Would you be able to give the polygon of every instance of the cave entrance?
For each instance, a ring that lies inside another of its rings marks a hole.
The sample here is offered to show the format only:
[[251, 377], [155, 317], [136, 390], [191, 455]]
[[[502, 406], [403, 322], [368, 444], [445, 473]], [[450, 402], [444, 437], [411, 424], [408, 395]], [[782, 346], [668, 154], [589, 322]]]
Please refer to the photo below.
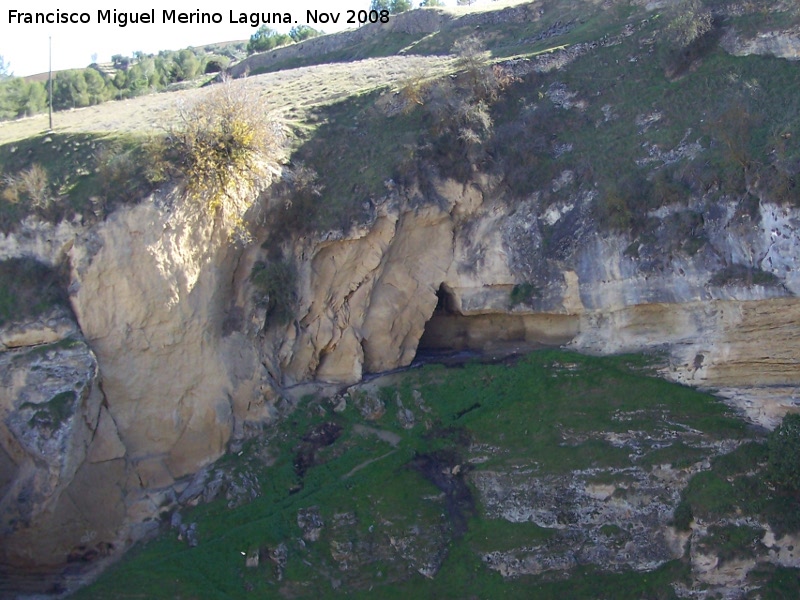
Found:
[[436, 293], [437, 299], [437, 304], [432, 316], [442, 316], [455, 314], [457, 310], [457, 303], [453, 291], [444, 283], [442, 283]]
[[455, 353], [468, 352], [473, 356], [491, 352], [502, 355], [521, 353], [546, 346], [556, 346], [566, 344], [574, 338], [578, 331], [579, 317], [574, 315], [551, 313], [516, 313], [499, 309], [473, 314], [463, 314], [462, 306], [452, 288], [442, 283], [437, 292], [438, 303], [426, 325], [418, 345], [417, 360]]
[[458, 310], [458, 304], [452, 289], [443, 282], [436, 293], [437, 299], [437, 304], [430, 318], [426, 324], [418, 345], [417, 359], [424, 358], [467, 349], [463, 339], [453, 339], [455, 320], [466, 318]]

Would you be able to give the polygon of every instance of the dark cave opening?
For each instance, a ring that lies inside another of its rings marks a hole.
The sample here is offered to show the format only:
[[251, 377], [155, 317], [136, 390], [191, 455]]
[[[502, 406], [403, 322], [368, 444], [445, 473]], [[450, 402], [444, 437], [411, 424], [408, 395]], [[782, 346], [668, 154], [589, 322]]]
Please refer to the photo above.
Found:
[[453, 289], [443, 282], [437, 291], [437, 305], [426, 324], [417, 348], [417, 359], [422, 360], [466, 352], [470, 355], [477, 356], [487, 353], [504, 354], [516, 354], [547, 346], [564, 345], [574, 338], [578, 331], [579, 316], [554, 313], [524, 313], [495, 310], [463, 314], [462, 305]]

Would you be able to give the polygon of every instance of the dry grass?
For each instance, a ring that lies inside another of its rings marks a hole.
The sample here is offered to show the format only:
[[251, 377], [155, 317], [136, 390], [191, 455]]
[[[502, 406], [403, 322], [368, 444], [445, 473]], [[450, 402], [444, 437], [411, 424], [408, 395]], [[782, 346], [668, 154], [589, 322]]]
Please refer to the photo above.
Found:
[[[253, 91], [270, 110], [289, 120], [302, 120], [308, 109], [340, 100], [351, 95], [364, 93], [382, 86], [393, 85], [420, 71], [432, 76], [443, 73], [452, 68], [452, 61], [439, 57], [403, 56], [369, 59], [348, 63], [319, 65], [254, 76], [248, 79]], [[129, 100], [117, 101], [80, 109], [54, 113], [54, 131], [61, 133], [94, 132], [144, 132], [161, 129], [164, 123], [172, 122], [178, 117], [180, 105], [192, 104], [211, 92], [212, 87], [149, 95]], [[48, 116], [44, 115], [0, 123], [0, 144], [17, 141], [45, 132], [48, 128]]]

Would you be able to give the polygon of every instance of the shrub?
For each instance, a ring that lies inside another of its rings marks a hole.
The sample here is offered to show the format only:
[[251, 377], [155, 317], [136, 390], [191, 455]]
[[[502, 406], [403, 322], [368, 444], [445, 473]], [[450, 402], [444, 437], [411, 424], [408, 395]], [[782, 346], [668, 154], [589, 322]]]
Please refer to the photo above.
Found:
[[512, 308], [520, 304], [528, 303], [534, 298], [538, 298], [541, 294], [541, 290], [534, 284], [527, 282], [514, 285], [510, 293], [509, 298], [510, 304]]
[[443, 171], [454, 177], [467, 177], [472, 165], [478, 163], [485, 157], [485, 143], [492, 139], [493, 123], [488, 104], [474, 96], [471, 91], [456, 86], [448, 80], [440, 80], [431, 87], [425, 107], [431, 121], [431, 132], [435, 139], [434, 146], [438, 155], [436, 160]]
[[65, 290], [64, 278], [56, 269], [30, 258], [16, 258], [0, 261], [0, 325], [6, 322], [37, 316], [55, 305], [67, 305], [67, 297]]
[[98, 191], [102, 197], [104, 203], [119, 201], [125, 203], [137, 201], [153, 190], [153, 186], [160, 178], [154, 175], [154, 166], [151, 161], [154, 154], [150, 152], [149, 140], [133, 143], [122, 141], [114, 140], [100, 145], [94, 154], [95, 168], [98, 178]]
[[285, 323], [291, 320], [294, 313], [296, 298], [296, 284], [297, 274], [293, 264], [287, 261], [271, 261], [269, 262], [258, 262], [254, 265], [251, 275], [251, 280], [256, 292], [256, 301], [267, 309], [267, 320], [273, 320], [278, 323]]
[[3, 199], [13, 204], [22, 202], [39, 211], [46, 211], [52, 204], [55, 199], [54, 195], [51, 191], [47, 172], [40, 164], [36, 163], [29, 168], [14, 175], [9, 175], [4, 178], [4, 188], [2, 192]]
[[667, 26], [666, 31], [672, 43], [681, 48], [685, 48], [700, 38], [711, 30], [713, 25], [713, 17], [710, 11], [706, 8], [701, 0], [683, 0], [675, 6], [673, 17]]
[[220, 214], [225, 225], [234, 233], [241, 233], [243, 214], [247, 207], [240, 198], [240, 186], [257, 187], [277, 162], [282, 148], [283, 134], [278, 122], [267, 114], [255, 94], [251, 94], [246, 82], [234, 82], [225, 78], [222, 83], [214, 87], [196, 104], [180, 110], [178, 124], [170, 129], [163, 151], [165, 161], [154, 169], [155, 175], [173, 170], [184, 179], [187, 194], [209, 213]]
[[780, 425], [771, 433], [768, 439], [769, 460], [768, 475], [772, 481], [794, 492], [800, 492], [800, 414], [787, 414]]
[[603, 229], [618, 232], [625, 232], [630, 230], [633, 219], [633, 215], [630, 209], [626, 198], [623, 192], [613, 187], [604, 194], [599, 195], [594, 205], [595, 215]]
[[781, 285], [780, 280], [772, 273], [756, 268], [749, 268], [743, 265], [735, 264], [724, 268], [713, 275], [709, 283], [715, 286], [738, 285], [751, 286], [755, 285], [770, 286], [777, 286]]
[[682, 500], [675, 509], [673, 517], [672, 524], [680, 531], [691, 531], [691, 524], [694, 518], [690, 503], [685, 500]]
[[403, 111], [407, 113], [413, 110], [416, 105], [423, 106], [425, 103], [426, 98], [431, 86], [431, 81], [427, 78], [425, 73], [422, 69], [418, 68], [400, 82], [399, 86], [398, 93], [403, 103]]
[[479, 99], [486, 99], [489, 95], [490, 86], [488, 80], [491, 72], [487, 67], [489, 55], [479, 38], [474, 35], [457, 41], [453, 46], [453, 50], [457, 57], [456, 62], [456, 68], [465, 72], [469, 84], [475, 96]]

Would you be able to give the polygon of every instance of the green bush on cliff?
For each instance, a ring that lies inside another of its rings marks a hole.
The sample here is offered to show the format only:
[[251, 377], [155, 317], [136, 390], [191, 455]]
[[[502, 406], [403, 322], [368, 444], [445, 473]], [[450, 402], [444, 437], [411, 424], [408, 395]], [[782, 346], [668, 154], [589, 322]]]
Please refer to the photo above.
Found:
[[280, 323], [287, 323], [293, 317], [296, 298], [296, 282], [297, 274], [293, 265], [287, 261], [256, 262], [251, 273], [251, 281], [255, 289], [258, 302], [266, 307], [268, 320], [273, 320]]
[[243, 227], [242, 215], [246, 207], [240, 204], [241, 186], [255, 187], [269, 172], [271, 166], [276, 163], [281, 149], [283, 135], [280, 126], [266, 111], [262, 103], [246, 83], [225, 79], [222, 84], [212, 87], [197, 103], [181, 109], [177, 125], [171, 127], [164, 142], [161, 169], [166, 175], [175, 175], [182, 178], [189, 198], [200, 203], [204, 210], [213, 215], [220, 214], [225, 225], [234, 231]]
[[770, 434], [768, 442], [769, 454], [769, 475], [771, 480], [784, 487], [795, 492], [800, 491], [800, 414], [787, 414], [780, 425]]
[[67, 299], [62, 279], [56, 269], [30, 258], [15, 258], [0, 262], [0, 326], [5, 323], [39, 315], [55, 305], [66, 305]]

